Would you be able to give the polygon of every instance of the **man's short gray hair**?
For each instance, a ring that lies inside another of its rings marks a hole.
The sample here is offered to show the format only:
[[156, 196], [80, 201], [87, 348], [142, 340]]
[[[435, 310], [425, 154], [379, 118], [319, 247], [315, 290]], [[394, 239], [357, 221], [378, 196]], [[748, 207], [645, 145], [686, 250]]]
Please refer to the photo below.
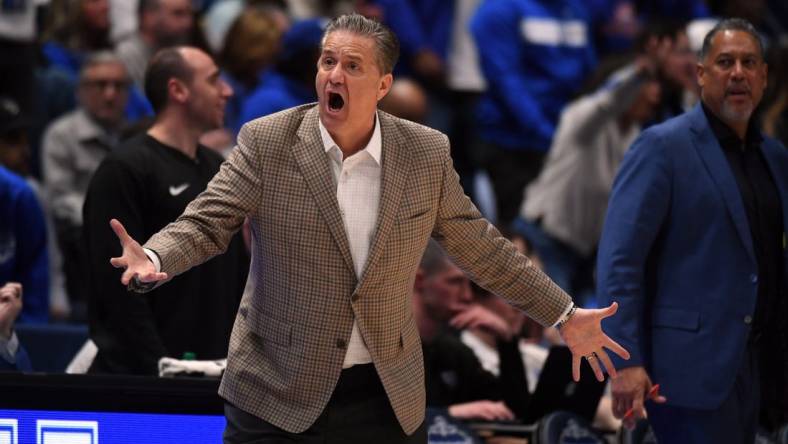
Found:
[[375, 47], [377, 64], [382, 74], [386, 74], [391, 73], [398, 59], [400, 48], [398, 39], [391, 29], [377, 21], [365, 17], [356, 13], [338, 16], [329, 22], [324, 32], [321, 42], [321, 50], [329, 34], [338, 31], [346, 31], [361, 36], [371, 38], [375, 43]]
[[86, 71], [96, 65], [111, 64], [119, 64], [126, 70], [125, 64], [123, 62], [114, 52], [106, 50], [98, 51], [89, 55], [83, 63], [80, 69], [79, 79], [83, 82]]
[[708, 32], [704, 38], [702, 46], [699, 55], [699, 60], [703, 61], [710, 51], [713, 39], [716, 34], [722, 31], [739, 31], [744, 32], [750, 35], [754, 38], [758, 45], [761, 59], [764, 59], [764, 43], [760, 35], [752, 24], [747, 20], [740, 18], [729, 18], [721, 21]]

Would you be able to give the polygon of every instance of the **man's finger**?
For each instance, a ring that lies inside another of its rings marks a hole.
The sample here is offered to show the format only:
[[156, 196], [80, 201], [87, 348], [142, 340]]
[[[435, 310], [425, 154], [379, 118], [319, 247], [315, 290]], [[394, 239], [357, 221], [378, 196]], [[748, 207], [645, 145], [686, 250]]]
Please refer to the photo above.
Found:
[[627, 360], [630, 359], [630, 353], [623, 347], [615, 341], [609, 337], [605, 335], [605, 342], [604, 346], [612, 351], [622, 358]]
[[116, 219], [111, 219], [110, 223], [111, 227], [118, 238], [123, 247], [131, 239], [122, 224]]
[[167, 279], [168, 275], [163, 272], [153, 272], [151, 273], [147, 273], [143, 275], [139, 275], [138, 278], [141, 282], [146, 283], [162, 281]]
[[572, 370], [573, 380], [577, 383], [580, 379], [580, 366], [582, 357], [575, 354], [573, 354], [572, 361]]
[[115, 258], [111, 258], [110, 261], [111, 265], [116, 268], [127, 268], [128, 266], [128, 261], [122, 257], [117, 257]]
[[617, 312], [618, 307], [618, 303], [617, 302], [613, 302], [612, 304], [607, 307], [603, 309], [601, 314], [603, 319], [604, 318], [609, 317], [613, 315]]
[[595, 353], [604, 366], [608, 374], [612, 377], [617, 377], [617, 372], [612, 362], [607, 354], [604, 350], [600, 350], [600, 351]]
[[594, 355], [590, 356], [586, 359], [589, 364], [594, 372], [595, 376], [598, 381], [604, 381], [604, 375], [600, 367], [599, 360], [594, 353]]

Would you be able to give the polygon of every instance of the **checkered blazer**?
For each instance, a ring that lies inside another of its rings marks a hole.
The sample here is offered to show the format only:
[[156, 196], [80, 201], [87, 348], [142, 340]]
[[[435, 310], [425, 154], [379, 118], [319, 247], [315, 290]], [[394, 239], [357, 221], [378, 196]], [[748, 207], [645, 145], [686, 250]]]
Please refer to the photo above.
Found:
[[165, 272], [175, 276], [223, 251], [233, 235], [241, 226], [246, 216], [250, 216], [254, 249], [250, 276], [255, 283], [254, 292], [242, 301], [231, 337], [227, 368], [220, 387], [220, 395], [236, 406], [290, 432], [302, 432], [312, 425], [326, 405], [337, 382], [355, 318], [398, 419], [406, 433], [412, 433], [424, 420], [425, 398], [422, 351], [409, 300], [417, 267], [430, 236], [438, 240], [453, 260], [479, 284], [504, 297], [545, 326], [555, 322], [569, 303], [569, 297], [498, 233], [464, 195], [451, 162], [447, 137], [440, 132], [379, 112], [382, 135], [382, 189], [377, 227], [362, 278], [356, 278], [327, 156], [319, 135], [317, 107], [308, 104], [250, 122], [241, 129], [236, 147], [206, 190], [187, 207], [183, 215], [149, 240], [144, 246], [158, 252]]

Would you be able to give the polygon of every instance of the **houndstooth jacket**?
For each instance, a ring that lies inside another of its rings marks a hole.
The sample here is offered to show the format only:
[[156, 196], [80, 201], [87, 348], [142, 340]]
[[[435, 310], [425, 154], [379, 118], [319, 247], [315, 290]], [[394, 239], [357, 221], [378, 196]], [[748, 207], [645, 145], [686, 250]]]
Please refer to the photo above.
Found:
[[571, 299], [498, 233], [480, 214], [464, 194], [452, 165], [446, 135], [379, 111], [382, 139], [381, 199], [377, 227], [361, 279], [356, 278], [327, 156], [319, 134], [317, 106], [305, 105], [246, 123], [240, 132], [237, 146], [203, 193], [190, 204], [180, 218], [152, 237], [144, 246], [159, 254], [163, 271], [174, 276], [222, 252], [249, 215], [254, 243], [253, 264], [249, 273], [256, 289], [242, 301], [231, 337], [227, 367], [219, 393], [232, 404], [287, 431], [297, 433], [306, 430], [323, 411], [338, 380], [355, 317], [398, 420], [406, 433], [411, 433], [424, 421], [425, 397], [422, 351], [409, 300], [417, 268], [430, 236], [438, 240], [450, 257], [480, 285], [506, 298], [544, 326], [556, 322]]

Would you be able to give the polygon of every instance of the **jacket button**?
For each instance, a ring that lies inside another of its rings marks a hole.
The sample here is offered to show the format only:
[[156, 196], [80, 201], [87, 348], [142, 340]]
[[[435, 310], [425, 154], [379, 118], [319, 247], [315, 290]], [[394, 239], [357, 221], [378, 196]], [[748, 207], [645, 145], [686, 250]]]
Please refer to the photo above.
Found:
[[360, 300], [360, 295], [358, 294], [353, 294], [351, 297], [351, 302], [358, 302], [359, 298]]
[[342, 349], [346, 348], [347, 343], [346, 342], [344, 339], [337, 339], [336, 342], [336, 347], [340, 349]]
[[751, 315], [746, 315], [744, 318], [744, 323], [748, 325], [750, 325], [752, 323], [752, 319], [753, 320]]
[[758, 280], [758, 276], [755, 274], [751, 274], [750, 277], [751, 283], [756, 284], [757, 284]]

